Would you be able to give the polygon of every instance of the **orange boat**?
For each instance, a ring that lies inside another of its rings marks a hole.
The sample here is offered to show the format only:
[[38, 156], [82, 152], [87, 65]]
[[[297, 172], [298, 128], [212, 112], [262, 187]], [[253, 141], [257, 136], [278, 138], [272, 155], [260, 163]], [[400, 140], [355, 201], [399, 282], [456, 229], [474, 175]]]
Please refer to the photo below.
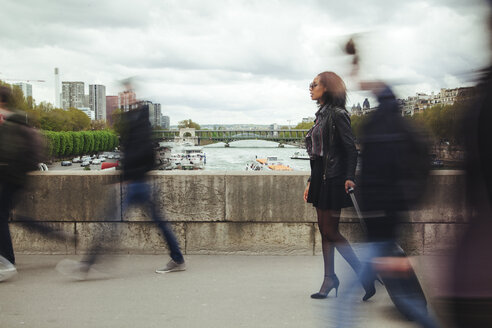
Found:
[[282, 164], [274, 164], [272, 165], [268, 165], [268, 168], [272, 170], [279, 171], [290, 171], [294, 170], [290, 167]]
[[270, 156], [265, 159], [261, 159], [261, 158], [256, 159], [257, 162], [267, 167], [271, 170], [278, 171], [292, 171], [293, 169], [287, 165], [282, 164], [278, 159], [278, 158], [274, 156]]

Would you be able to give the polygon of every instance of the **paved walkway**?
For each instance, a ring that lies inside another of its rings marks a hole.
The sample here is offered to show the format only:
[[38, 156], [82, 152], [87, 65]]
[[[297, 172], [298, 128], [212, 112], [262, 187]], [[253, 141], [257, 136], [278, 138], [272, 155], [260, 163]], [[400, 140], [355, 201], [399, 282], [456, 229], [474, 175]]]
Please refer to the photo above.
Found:
[[[215, 327], [330, 327], [334, 307], [346, 288], [346, 281], [355, 277], [349, 267], [337, 254], [337, 273], [341, 281], [338, 300], [332, 296], [324, 300], [311, 300], [309, 294], [318, 290], [322, 276], [322, 257], [315, 256], [186, 256], [188, 271], [155, 275], [154, 270], [167, 262], [167, 256], [155, 255], [125, 255], [104, 257], [105, 263], [98, 265], [99, 273], [91, 273], [89, 280], [76, 281], [60, 274], [54, 269], [59, 260], [66, 258], [80, 259], [76, 256], [30, 255], [18, 255], [18, 275], [10, 280], [0, 283], [0, 328], [23, 327], [71, 327], [197, 327], [202, 328]], [[378, 285], [378, 291], [371, 301], [358, 304], [359, 327], [417, 327], [412, 323], [405, 321], [393, 307], [384, 288]]]

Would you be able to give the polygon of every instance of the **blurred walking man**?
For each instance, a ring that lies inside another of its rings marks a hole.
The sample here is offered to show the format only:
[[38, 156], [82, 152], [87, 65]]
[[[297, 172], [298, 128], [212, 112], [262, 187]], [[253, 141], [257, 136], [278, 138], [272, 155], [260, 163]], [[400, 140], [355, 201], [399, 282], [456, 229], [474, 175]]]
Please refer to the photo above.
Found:
[[[123, 130], [121, 134], [121, 144], [123, 151], [123, 179], [126, 183], [126, 195], [122, 203], [122, 212], [126, 211], [130, 206], [141, 206], [148, 210], [153, 220], [158, 226], [169, 248], [171, 260], [162, 268], [156, 270], [156, 273], [164, 273], [185, 270], [185, 262], [177, 240], [167, 221], [162, 218], [154, 202], [151, 187], [147, 181], [147, 173], [155, 166], [155, 154], [151, 134], [151, 127], [149, 119], [149, 105], [132, 104], [133, 108], [123, 114]], [[98, 254], [105, 250], [101, 247], [104, 233], [97, 237], [85, 259], [76, 263], [66, 259], [57, 266], [57, 270], [63, 274], [73, 275], [80, 279], [85, 279], [89, 271], [98, 258]]]
[[36, 169], [40, 156], [41, 150], [36, 148], [36, 142], [39, 142], [36, 132], [26, 124], [25, 116], [9, 108], [9, 104], [11, 99], [11, 88], [4, 86], [0, 86], [0, 199], [0, 281], [5, 280], [16, 274], [15, 261], [15, 257], [9, 227], [9, 219], [10, 213], [14, 206], [15, 197], [25, 184], [28, 172]]

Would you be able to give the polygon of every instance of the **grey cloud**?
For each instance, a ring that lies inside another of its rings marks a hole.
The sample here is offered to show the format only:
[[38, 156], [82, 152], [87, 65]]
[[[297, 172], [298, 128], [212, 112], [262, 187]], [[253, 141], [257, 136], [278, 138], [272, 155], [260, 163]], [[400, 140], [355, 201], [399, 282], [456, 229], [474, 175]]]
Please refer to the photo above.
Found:
[[[29, 0], [21, 1], [3, 0], [2, 7], [4, 14], [0, 23], [0, 58], [13, 74], [36, 75], [41, 69], [51, 74], [53, 66], [60, 65], [65, 78], [106, 84], [130, 75], [148, 77], [148, 95], [172, 108], [184, 108], [199, 115], [204, 111], [227, 112], [238, 116], [267, 109], [269, 115], [282, 117], [300, 115], [299, 107], [309, 112], [311, 105], [305, 85], [316, 74], [324, 70], [333, 70], [345, 77], [350, 69], [350, 58], [343, 55], [340, 45], [354, 32], [375, 31], [371, 34], [407, 31], [408, 35], [388, 39], [381, 38], [372, 50], [374, 54], [363, 58], [362, 63], [375, 74], [385, 73], [384, 78], [393, 79], [407, 77], [412, 79], [413, 86], [404, 86], [410, 93], [425, 82], [437, 88], [454, 80], [445, 76], [460, 76], [459, 72], [475, 69], [488, 61], [488, 50], [482, 41], [487, 35], [479, 29], [484, 17], [483, 3], [479, 1], [436, 0], [398, 1], [375, 0], [370, 2], [313, 0], [303, 1], [151, 1], [40, 1]], [[433, 12], [444, 13], [450, 18], [433, 19]]]

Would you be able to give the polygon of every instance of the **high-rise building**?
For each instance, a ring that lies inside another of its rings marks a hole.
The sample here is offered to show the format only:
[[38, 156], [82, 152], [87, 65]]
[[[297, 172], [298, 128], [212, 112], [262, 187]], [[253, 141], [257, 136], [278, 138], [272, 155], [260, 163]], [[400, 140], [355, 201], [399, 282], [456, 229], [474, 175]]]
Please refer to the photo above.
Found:
[[91, 84], [89, 87], [89, 106], [95, 114], [95, 119], [98, 120], [106, 121], [106, 93], [105, 86], [101, 85]]
[[14, 85], [20, 87], [20, 88], [22, 91], [25, 99], [29, 98], [27, 97], [32, 97], [32, 85], [27, 83], [21, 82], [17, 83], [14, 83]]
[[154, 121], [153, 123], [151, 122], [152, 125], [157, 127], [161, 127], [162, 123], [161, 119], [162, 115], [161, 110], [161, 104], [156, 103], [155, 105], [154, 103]]
[[114, 110], [118, 108], [118, 96], [106, 96], [106, 120], [110, 126], [111, 125], [113, 124], [113, 117], [112, 117]]
[[84, 107], [85, 94], [84, 93], [84, 82], [71, 82], [64, 81], [62, 84], [62, 108], [66, 110], [69, 108], [80, 108]]
[[150, 101], [142, 101], [138, 104], [143, 106], [148, 105], [149, 111], [149, 120], [152, 126], [155, 126], [155, 104], [154, 104]]
[[122, 109], [124, 111], [128, 111], [132, 105], [136, 103], [136, 95], [134, 91], [132, 90], [126, 90], [128, 91], [120, 92], [118, 95], [118, 108]]
[[79, 107], [81, 108], [77, 108], [86, 114], [86, 115], [92, 120], [90, 121], [95, 120], [95, 114], [93, 110], [91, 108], [87, 107]]
[[169, 129], [170, 127], [170, 117], [168, 116], [162, 115], [161, 122], [161, 127], [164, 129]]
[[55, 77], [54, 81], [55, 99], [55, 107], [57, 108], [61, 108], [61, 104], [60, 100], [61, 98], [60, 89], [59, 70], [60, 69], [56, 68], [54, 70]]

